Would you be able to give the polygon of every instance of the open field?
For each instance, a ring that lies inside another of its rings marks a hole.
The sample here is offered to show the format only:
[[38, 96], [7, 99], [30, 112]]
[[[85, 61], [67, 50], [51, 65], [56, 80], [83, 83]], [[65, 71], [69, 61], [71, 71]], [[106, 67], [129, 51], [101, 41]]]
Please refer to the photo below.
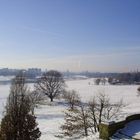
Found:
[[[83, 102], [87, 102], [92, 97], [98, 95], [99, 92], [103, 92], [106, 94], [108, 94], [111, 99], [112, 102], [115, 102], [121, 100], [119, 99], [123, 99], [125, 106], [123, 109], [119, 119], [123, 119], [126, 115], [136, 113], [140, 113], [140, 97], [137, 96], [137, 90], [138, 86], [136, 85], [94, 85], [93, 79], [87, 79], [85, 80], [74, 80], [68, 81], [66, 82], [67, 86], [67, 89], [73, 89], [77, 91], [81, 98]], [[39, 125], [39, 127], [42, 133], [41, 140], [51, 139], [52, 140], [58, 140], [59, 138], [54, 136], [60, 135], [61, 131], [60, 127], [64, 120], [64, 111], [66, 107], [61, 101], [55, 101], [54, 103], [50, 105], [49, 102], [47, 105], [43, 105], [36, 109], [37, 120]], [[9, 93], [10, 85], [0, 85], [0, 118], [1, 120], [2, 116], [6, 99]], [[30, 84], [31, 88], [34, 85]]]

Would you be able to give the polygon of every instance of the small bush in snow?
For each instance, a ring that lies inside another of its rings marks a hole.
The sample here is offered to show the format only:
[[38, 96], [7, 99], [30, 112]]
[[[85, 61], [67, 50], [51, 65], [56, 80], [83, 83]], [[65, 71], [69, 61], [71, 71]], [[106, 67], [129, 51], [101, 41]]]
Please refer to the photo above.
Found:
[[63, 96], [63, 97], [68, 104], [69, 108], [73, 110], [79, 103], [80, 102], [80, 98], [78, 94], [76, 94], [76, 91], [72, 90], [70, 91], [66, 91]]
[[139, 86], [137, 90], [138, 94], [139, 96], [140, 94], [140, 88]]

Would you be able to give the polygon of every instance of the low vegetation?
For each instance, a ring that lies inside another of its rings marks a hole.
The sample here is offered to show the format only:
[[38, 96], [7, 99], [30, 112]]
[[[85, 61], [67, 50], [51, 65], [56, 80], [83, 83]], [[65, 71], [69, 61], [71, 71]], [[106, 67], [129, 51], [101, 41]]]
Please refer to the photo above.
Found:
[[138, 94], [139, 96], [140, 94], [140, 88], [139, 86], [137, 90]]
[[[100, 94], [96, 97], [95, 97], [87, 103], [83, 103], [75, 92], [73, 95], [73, 99], [77, 99], [71, 101], [71, 98], [67, 98], [68, 106], [67, 110], [65, 112], [65, 122], [61, 127], [62, 131], [63, 129], [63, 134], [64, 136], [77, 137], [87, 136], [90, 134], [94, 134], [99, 131], [99, 125], [102, 121], [113, 118], [117, 117], [117, 115], [120, 111], [123, 105], [122, 101], [120, 101], [115, 104], [111, 103], [111, 102], [108, 96], [103, 93], [98, 93]], [[78, 98], [78, 103], [77, 101]]]

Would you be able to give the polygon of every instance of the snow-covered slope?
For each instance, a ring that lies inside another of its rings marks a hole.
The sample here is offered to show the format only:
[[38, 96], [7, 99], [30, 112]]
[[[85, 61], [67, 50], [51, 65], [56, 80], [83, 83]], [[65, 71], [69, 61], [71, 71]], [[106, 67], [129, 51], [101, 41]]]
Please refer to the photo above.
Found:
[[[66, 82], [67, 86], [67, 89], [72, 89], [76, 90], [81, 97], [84, 102], [88, 101], [92, 97], [98, 95], [99, 92], [103, 92], [106, 94], [108, 94], [111, 99], [112, 102], [119, 101], [117, 100], [123, 99], [124, 102], [126, 106], [125, 107], [122, 112], [122, 117], [125, 117], [125, 115], [130, 114], [136, 113], [140, 113], [140, 97], [137, 96], [137, 90], [138, 86], [134, 85], [124, 85], [126, 86], [118, 85], [94, 85], [94, 79], [87, 79], [83, 80], [78, 80], [68, 81]], [[60, 134], [61, 130], [60, 127], [64, 120], [63, 121], [64, 116], [65, 104], [64, 106], [63, 102], [55, 102], [51, 105], [43, 105], [36, 109], [37, 120], [39, 125], [39, 127], [42, 133], [41, 140], [48, 140], [46, 139], [56, 140], [63, 139], [61, 138], [55, 137]], [[4, 105], [7, 97], [9, 93], [9, 85], [0, 85], [0, 118], [2, 117], [2, 113], [4, 110]], [[96, 135], [91, 138], [88, 139], [97, 139]], [[32, 86], [31, 83], [30, 86]]]

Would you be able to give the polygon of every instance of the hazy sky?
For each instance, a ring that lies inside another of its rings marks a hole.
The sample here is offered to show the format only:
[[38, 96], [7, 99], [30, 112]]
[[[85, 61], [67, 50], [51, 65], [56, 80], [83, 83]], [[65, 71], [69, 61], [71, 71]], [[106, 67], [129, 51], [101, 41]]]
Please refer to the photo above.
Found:
[[0, 67], [19, 68], [36, 67], [40, 67], [44, 69], [55, 69], [59, 70], [84, 71], [84, 70], [105, 72], [116, 71], [130, 71], [139, 68], [140, 70], [140, 0], [0, 0]]

